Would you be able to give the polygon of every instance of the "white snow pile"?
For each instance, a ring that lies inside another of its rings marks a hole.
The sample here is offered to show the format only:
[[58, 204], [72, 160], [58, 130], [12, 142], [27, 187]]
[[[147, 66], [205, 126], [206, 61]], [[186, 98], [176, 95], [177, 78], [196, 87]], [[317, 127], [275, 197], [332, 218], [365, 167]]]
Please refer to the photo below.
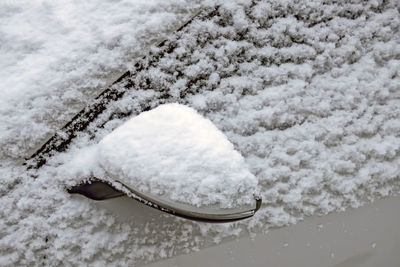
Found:
[[100, 165], [112, 176], [130, 187], [143, 192], [161, 196], [173, 200], [197, 206], [212, 205], [217, 205], [222, 208], [230, 208], [254, 202], [253, 195], [256, 189], [257, 181], [253, 174], [251, 174], [243, 158], [234, 148], [224, 135], [209, 121], [187, 106], [176, 104], [165, 104], [150, 111], [144, 112], [126, 122], [104, 138], [99, 144], [98, 156]]

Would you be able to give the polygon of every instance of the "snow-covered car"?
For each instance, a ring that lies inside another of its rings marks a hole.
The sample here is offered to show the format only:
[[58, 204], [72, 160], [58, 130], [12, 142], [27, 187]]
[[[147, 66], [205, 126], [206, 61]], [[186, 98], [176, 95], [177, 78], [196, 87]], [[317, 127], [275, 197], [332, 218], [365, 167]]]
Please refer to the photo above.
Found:
[[400, 9], [399, 1], [281, 1], [275, 0], [193, 1], [185, 0], [83, 1], [7, 1], [0, 3], [0, 158], [0, 265], [9, 266], [110, 266], [378, 266], [399, 266], [399, 225], [400, 159]]

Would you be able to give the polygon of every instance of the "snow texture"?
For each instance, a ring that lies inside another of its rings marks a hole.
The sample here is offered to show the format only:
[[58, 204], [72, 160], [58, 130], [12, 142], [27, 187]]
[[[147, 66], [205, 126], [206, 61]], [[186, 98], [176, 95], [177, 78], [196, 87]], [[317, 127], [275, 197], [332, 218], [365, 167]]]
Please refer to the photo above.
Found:
[[75, 1], [71, 0], [47, 1], [6, 0], [0, 2], [0, 75], [1, 85], [0, 114], [2, 123], [0, 125], [0, 154], [17, 158], [25, 156], [28, 148], [33, 148], [47, 135], [55, 132], [101, 90], [112, 77], [114, 72], [126, 71], [135, 57], [142, 56], [148, 45], [163, 37], [167, 29], [173, 29], [181, 19], [188, 14], [187, 2], [183, 0], [162, 1], [158, 0], [147, 0], [119, 1], [103, 0]]
[[256, 193], [257, 180], [248, 169], [243, 158], [226, 138], [210, 121], [205, 119], [194, 110], [183, 105], [175, 104], [164, 104], [150, 111], [144, 112], [126, 122], [104, 138], [99, 144], [98, 154], [100, 165], [113, 177], [118, 179], [128, 186], [144, 193], [148, 193], [172, 200], [196, 206], [207, 206], [216, 205], [221, 208], [231, 208], [248, 204], [254, 204], [253, 194]]
[[[35, 81], [29, 82], [34, 87], [21, 87], [17, 79], [5, 85], [2, 67], [2, 98], [0, 108], [2, 158], [0, 172], [0, 193], [2, 206], [0, 210], [0, 265], [131, 265], [197, 250], [214, 242], [249, 231], [253, 234], [274, 227], [295, 223], [308, 215], [328, 213], [362, 205], [376, 199], [398, 194], [400, 190], [400, 8], [398, 0], [304, 1], [261, 0], [257, 1], [219, 1], [220, 6], [212, 16], [199, 17], [179, 34], [170, 37], [173, 49], [160, 57], [156, 48], [150, 57], [158, 59], [148, 67], [115, 87], [130, 86], [131, 90], [120, 100], [110, 105], [106, 112], [77, 137], [67, 152], [56, 155], [38, 171], [32, 170], [28, 173], [24, 167], [15, 164], [10, 158], [17, 158], [43, 133], [55, 128], [53, 122], [72, 112], [71, 101], [80, 98], [84, 103], [89, 98], [80, 94], [90, 94], [90, 87], [97, 79], [85, 76], [83, 71], [72, 72], [89, 85], [76, 89], [74, 81], [52, 83], [57, 78], [52, 71], [37, 73]], [[120, 221], [111, 213], [95, 205], [92, 201], [69, 196], [63, 188], [77, 183], [90, 172], [83, 166], [92, 164], [91, 159], [83, 157], [108, 134], [126, 121], [125, 114], [138, 115], [144, 107], [177, 102], [189, 106], [214, 123], [243, 156], [251, 171], [257, 177], [264, 204], [253, 219], [227, 225], [207, 225], [169, 217], [162, 217], [142, 223], [135, 219]], [[77, 66], [97, 66], [83, 64], [88, 59], [96, 63], [96, 56], [105, 59], [100, 66], [130, 61], [121, 53], [113, 59], [112, 52], [136, 47], [136, 33], [126, 34], [136, 27], [123, 27], [123, 19], [115, 20], [119, 28], [107, 23], [134, 6], [131, 2], [113, 1], [106, 6], [88, 1], [85, 15], [97, 15], [99, 28], [109, 32], [119, 31], [121, 39], [128, 38], [133, 42], [120, 43], [94, 42], [110, 54], [100, 52], [88, 42], [71, 47], [86, 53], [68, 53], [54, 64], [67, 77]], [[1, 59], [5, 58], [10, 50], [33, 58], [40, 53], [32, 40], [38, 35], [26, 33], [28, 46], [20, 39], [5, 39], [4, 26], [15, 14], [15, 25], [24, 22], [29, 26], [27, 9], [38, 18], [47, 18], [53, 4], [41, 5], [31, 10], [35, 2], [25, 2], [22, 6], [6, 0], [1, 6]], [[99, 15], [111, 9], [115, 10], [108, 20]], [[12, 73], [26, 74], [24, 67], [16, 67]], [[63, 33], [57, 25], [45, 26], [50, 30]], [[154, 4], [155, 10], [163, 10], [167, 1], [161, 1], [160, 8]], [[93, 74], [102, 69], [81, 67]], [[210, 1], [203, 4], [211, 11], [215, 3]], [[73, 35], [79, 28], [70, 27], [65, 31]], [[138, 4], [135, 14], [147, 9]], [[42, 64], [35, 64], [28, 69], [34, 71]]]

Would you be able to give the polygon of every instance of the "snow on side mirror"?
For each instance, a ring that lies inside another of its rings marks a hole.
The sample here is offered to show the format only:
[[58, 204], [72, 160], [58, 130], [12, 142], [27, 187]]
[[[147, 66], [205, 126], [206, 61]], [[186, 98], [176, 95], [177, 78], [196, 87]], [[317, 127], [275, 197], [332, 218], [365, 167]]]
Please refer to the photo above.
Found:
[[126, 194], [145, 204], [175, 215], [196, 220], [214, 222], [226, 222], [238, 220], [253, 216], [260, 207], [262, 198], [257, 197], [257, 179], [249, 170], [242, 156], [234, 148], [224, 135], [211, 122], [200, 115], [194, 110], [186, 106], [178, 104], [166, 104], [141, 114], [129, 120], [105, 137], [97, 146], [97, 161], [108, 177], [98, 177], [88, 183], [81, 184], [70, 189], [69, 192], [82, 194], [90, 198], [98, 200], [116, 197]]

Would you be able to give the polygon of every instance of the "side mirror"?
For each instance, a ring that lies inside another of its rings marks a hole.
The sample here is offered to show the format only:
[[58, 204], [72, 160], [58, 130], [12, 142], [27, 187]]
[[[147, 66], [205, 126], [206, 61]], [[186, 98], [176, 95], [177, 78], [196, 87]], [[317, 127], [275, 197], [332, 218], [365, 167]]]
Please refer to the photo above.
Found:
[[146, 205], [177, 216], [200, 221], [217, 222], [228, 222], [248, 218], [254, 215], [261, 205], [261, 197], [255, 197], [258, 182], [256, 178], [250, 171], [244, 159], [227, 138], [211, 121], [205, 118], [189, 107], [178, 104], [165, 104], [132, 118], [106, 136], [84, 156], [94, 162], [93, 170], [102, 170], [92, 174], [95, 178], [69, 189], [69, 193], [78, 193], [95, 200], [101, 200], [117, 197], [125, 194]]

